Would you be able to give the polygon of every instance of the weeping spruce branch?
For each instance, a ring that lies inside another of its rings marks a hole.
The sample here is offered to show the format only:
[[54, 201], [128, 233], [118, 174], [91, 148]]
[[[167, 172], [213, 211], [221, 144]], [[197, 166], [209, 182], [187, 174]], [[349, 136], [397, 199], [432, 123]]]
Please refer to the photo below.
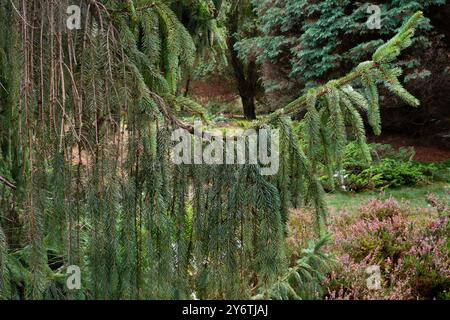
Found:
[[[336, 80], [332, 80], [323, 86], [315, 89], [293, 101], [283, 108], [278, 110], [264, 121], [269, 122], [277, 117], [290, 115], [301, 112], [307, 107], [307, 98], [313, 92], [318, 99], [329, 92], [338, 89], [343, 89], [350, 85], [356, 81], [366, 79], [371, 80], [371, 84], [364, 84], [364, 89], [372, 92], [377, 81], [382, 81], [390, 90], [401, 98], [410, 105], [415, 107], [419, 106], [420, 102], [404, 89], [398, 80], [399, 73], [400, 69], [389, 65], [400, 55], [402, 50], [408, 48], [412, 43], [412, 39], [416, 28], [423, 16], [423, 12], [419, 11], [412, 16], [402, 27], [399, 31], [397, 35], [376, 50], [372, 57], [372, 61], [363, 62], [353, 71], [341, 78]], [[369, 104], [363, 102], [366, 106]]]

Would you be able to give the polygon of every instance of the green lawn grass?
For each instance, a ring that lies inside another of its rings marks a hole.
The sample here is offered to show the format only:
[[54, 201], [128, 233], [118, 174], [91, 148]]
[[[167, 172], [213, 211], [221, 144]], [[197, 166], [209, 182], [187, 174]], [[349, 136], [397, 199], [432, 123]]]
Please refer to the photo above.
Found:
[[384, 191], [372, 192], [352, 193], [338, 192], [327, 194], [326, 199], [328, 206], [333, 210], [338, 211], [344, 209], [351, 210], [356, 208], [373, 198], [386, 199], [392, 197], [400, 201], [408, 201], [413, 207], [427, 207], [428, 205], [426, 199], [427, 194], [432, 193], [443, 199], [450, 198], [449, 194], [450, 184], [441, 182], [419, 187], [406, 187], [395, 189], [388, 189]]

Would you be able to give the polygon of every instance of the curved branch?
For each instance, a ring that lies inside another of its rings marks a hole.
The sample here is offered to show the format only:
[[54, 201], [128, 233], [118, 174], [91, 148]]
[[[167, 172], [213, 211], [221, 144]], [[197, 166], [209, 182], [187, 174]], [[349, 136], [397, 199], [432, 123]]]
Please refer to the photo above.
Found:
[[2, 182], [8, 187], [14, 190], [16, 189], [16, 186], [12, 183], [2, 176], [0, 174], [0, 181]]

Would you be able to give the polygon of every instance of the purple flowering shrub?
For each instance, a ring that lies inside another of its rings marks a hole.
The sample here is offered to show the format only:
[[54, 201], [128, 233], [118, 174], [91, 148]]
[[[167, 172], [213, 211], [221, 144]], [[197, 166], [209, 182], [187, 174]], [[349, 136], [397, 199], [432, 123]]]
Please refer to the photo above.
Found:
[[[450, 272], [449, 207], [431, 194], [427, 199], [430, 204], [431, 209], [423, 209], [413, 208], [392, 198], [385, 201], [373, 200], [366, 205], [361, 207], [357, 215], [344, 212], [337, 216], [331, 224], [331, 232], [334, 238], [334, 244], [331, 248], [340, 263], [340, 267], [332, 272], [325, 284], [329, 290], [326, 299], [450, 299]], [[378, 287], [374, 288], [367, 283], [370, 276], [366, 271], [370, 266], [378, 266], [381, 275]]]

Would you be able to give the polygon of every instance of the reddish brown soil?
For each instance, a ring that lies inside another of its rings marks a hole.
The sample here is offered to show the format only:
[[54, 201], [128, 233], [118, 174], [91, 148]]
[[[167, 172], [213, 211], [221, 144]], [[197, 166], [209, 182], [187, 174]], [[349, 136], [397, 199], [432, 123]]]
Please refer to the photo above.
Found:
[[203, 102], [215, 101], [220, 102], [229, 102], [235, 100], [238, 96], [238, 94], [233, 81], [225, 79], [219, 76], [212, 76], [206, 81], [196, 81], [192, 82], [190, 91], [196, 100]]

